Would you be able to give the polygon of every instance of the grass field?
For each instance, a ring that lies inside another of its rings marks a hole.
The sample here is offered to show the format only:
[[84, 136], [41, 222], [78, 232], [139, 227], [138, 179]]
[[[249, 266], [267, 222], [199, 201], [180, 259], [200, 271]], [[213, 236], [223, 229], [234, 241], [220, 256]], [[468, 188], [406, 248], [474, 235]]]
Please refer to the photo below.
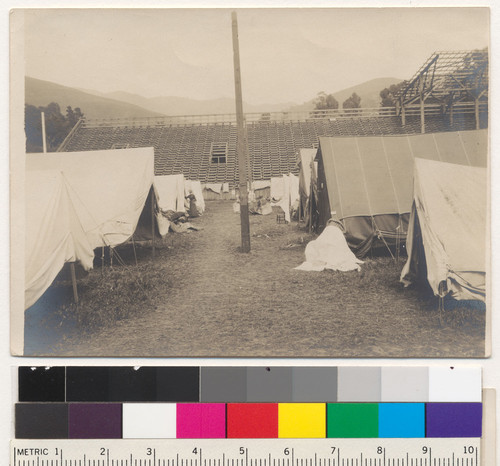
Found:
[[[440, 320], [437, 299], [426, 291], [405, 288], [398, 282], [403, 260], [398, 263], [389, 257], [367, 258], [360, 272], [306, 272], [293, 269], [304, 261], [305, 244], [314, 238], [296, 224], [277, 224], [275, 215], [251, 217], [251, 253], [240, 253], [239, 215], [233, 213], [231, 202], [216, 201], [207, 203], [207, 210], [203, 217], [193, 220], [203, 230], [196, 232], [169, 235], [157, 249], [153, 262], [150, 247], [138, 248], [139, 265], [97, 268], [79, 281], [80, 301], [78, 308], [67, 297], [55, 304], [38, 324], [36, 334], [43, 340], [43, 333], [59, 328], [57, 338], [46, 339], [49, 343], [34, 346], [33, 353], [75, 356], [300, 357], [480, 357], [484, 355], [484, 310], [473, 309], [463, 304], [446, 303], [448, 308]], [[52, 293], [63, 292], [67, 295], [70, 288], [65, 284], [53, 287]], [[122, 254], [131, 265], [133, 261], [130, 251], [122, 250]]]

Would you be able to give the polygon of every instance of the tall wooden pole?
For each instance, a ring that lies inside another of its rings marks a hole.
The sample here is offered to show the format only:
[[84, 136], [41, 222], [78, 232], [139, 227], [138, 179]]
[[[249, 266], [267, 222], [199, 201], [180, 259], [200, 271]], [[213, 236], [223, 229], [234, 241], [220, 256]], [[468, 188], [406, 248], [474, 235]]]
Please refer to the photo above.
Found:
[[239, 181], [240, 215], [241, 229], [241, 251], [248, 253], [250, 250], [250, 234], [249, 219], [247, 181], [247, 150], [244, 126], [242, 98], [241, 75], [239, 53], [239, 47], [237, 17], [236, 12], [232, 12], [232, 31], [233, 51], [234, 65], [236, 110], [238, 142], [237, 146]]

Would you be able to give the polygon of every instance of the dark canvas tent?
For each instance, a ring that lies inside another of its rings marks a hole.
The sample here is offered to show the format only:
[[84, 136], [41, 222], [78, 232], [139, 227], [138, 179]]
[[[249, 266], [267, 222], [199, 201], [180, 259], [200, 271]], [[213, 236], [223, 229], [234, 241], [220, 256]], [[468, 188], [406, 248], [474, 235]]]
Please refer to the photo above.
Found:
[[449, 293], [455, 299], [471, 299], [485, 301], [486, 250], [487, 184], [487, 173], [485, 168], [473, 167], [427, 160], [416, 158], [415, 162], [414, 181], [414, 198], [409, 225], [407, 242], [408, 258], [401, 274], [401, 280], [406, 286], [423, 277], [427, 280], [435, 295], [443, 297]]
[[389, 245], [405, 240], [410, 212], [413, 199], [413, 167], [415, 157], [470, 166], [487, 167], [487, 130], [471, 131], [423, 134], [407, 136], [359, 137], [321, 137], [318, 155], [318, 225], [320, 229], [324, 228], [330, 218], [341, 220], [345, 227], [348, 244], [359, 257], [363, 256], [373, 247]]

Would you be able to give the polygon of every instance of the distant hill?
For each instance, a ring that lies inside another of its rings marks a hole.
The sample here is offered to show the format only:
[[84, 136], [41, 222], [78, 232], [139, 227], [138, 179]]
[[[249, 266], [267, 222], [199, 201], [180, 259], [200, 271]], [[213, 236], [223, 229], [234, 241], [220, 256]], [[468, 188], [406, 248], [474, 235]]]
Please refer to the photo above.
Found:
[[[333, 94], [336, 99], [339, 103], [339, 108], [342, 108], [342, 103], [355, 92], [361, 97], [361, 107], [366, 108], [380, 107], [380, 91], [389, 86], [403, 81], [402, 79], [394, 78], [377, 78], [336, 92], [325, 90], [327, 94]], [[314, 109], [314, 97], [311, 100], [302, 104], [288, 108], [287, 111], [294, 112], [306, 112]]]
[[[126, 102], [157, 112], [169, 115], [193, 115], [216, 114], [235, 114], [235, 100], [232, 98], [221, 98], [205, 100], [199, 100], [181, 97], [169, 96], [160, 96], [148, 98], [126, 92], [119, 91], [105, 94], [97, 94], [110, 98]], [[245, 113], [280, 112], [296, 104], [292, 102], [273, 104], [252, 105], [245, 102], [243, 105]]]
[[52, 102], [58, 103], [64, 115], [67, 106], [74, 108], [79, 107], [87, 118], [117, 118], [140, 117], [149, 117], [162, 116], [161, 113], [153, 111], [125, 102], [93, 94], [47, 81], [26, 77], [25, 80], [25, 103], [37, 106], [45, 106]]

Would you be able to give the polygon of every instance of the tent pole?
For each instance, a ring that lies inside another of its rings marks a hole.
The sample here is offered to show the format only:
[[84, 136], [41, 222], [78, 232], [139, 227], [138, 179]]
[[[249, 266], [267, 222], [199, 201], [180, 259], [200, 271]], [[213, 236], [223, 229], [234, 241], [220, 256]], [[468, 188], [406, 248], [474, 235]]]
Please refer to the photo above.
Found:
[[155, 190], [151, 189], [151, 217], [152, 237], [152, 259], [154, 262], [155, 256], [155, 232], [154, 225], [155, 227], [154, 220], [154, 191]]
[[309, 221], [308, 232], [311, 233], [312, 231], [312, 202], [313, 190], [312, 183], [310, 183], [310, 187], [309, 200], [309, 214], [308, 223]]
[[73, 294], [74, 298], [74, 302], [78, 305], [79, 301], [77, 289], [76, 277], [75, 266], [74, 262], [71, 262], [70, 265], [71, 276], [72, 282]]

